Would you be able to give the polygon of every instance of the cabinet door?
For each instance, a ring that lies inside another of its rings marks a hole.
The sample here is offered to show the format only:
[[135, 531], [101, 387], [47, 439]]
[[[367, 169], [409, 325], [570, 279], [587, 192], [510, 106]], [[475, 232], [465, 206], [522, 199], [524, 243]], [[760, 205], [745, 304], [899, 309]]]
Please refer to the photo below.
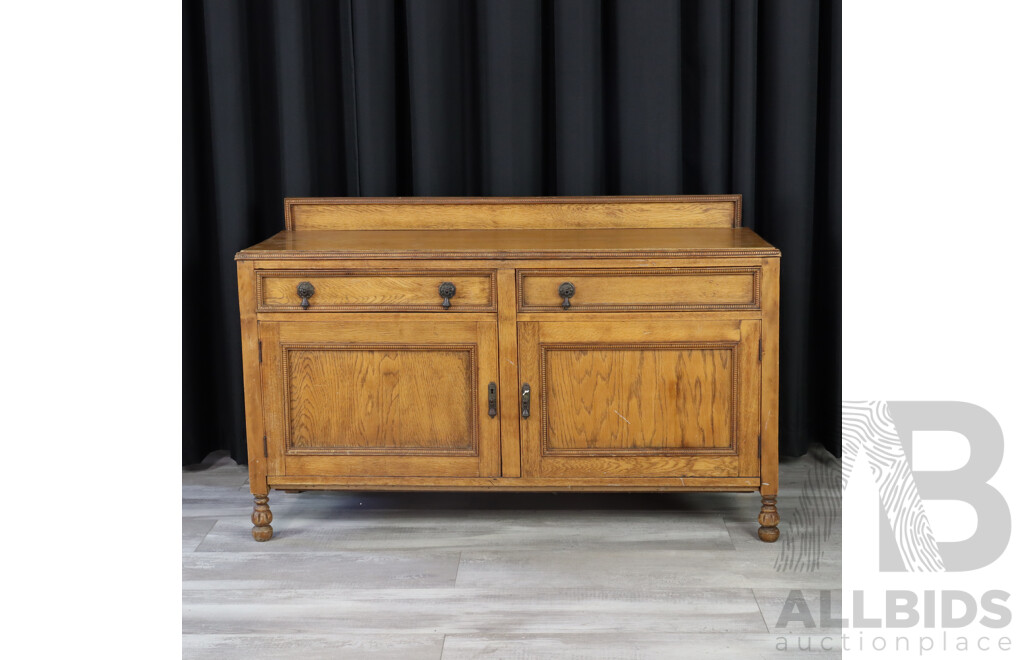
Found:
[[488, 385], [497, 380], [496, 322], [452, 321], [398, 321], [306, 322], [261, 322], [262, 372], [269, 472], [271, 476], [496, 476], [500, 475], [499, 420], [489, 415]]
[[520, 419], [524, 475], [548, 477], [757, 477], [760, 373], [759, 354], [760, 320], [724, 321], [519, 322], [520, 386], [531, 386], [530, 416]]

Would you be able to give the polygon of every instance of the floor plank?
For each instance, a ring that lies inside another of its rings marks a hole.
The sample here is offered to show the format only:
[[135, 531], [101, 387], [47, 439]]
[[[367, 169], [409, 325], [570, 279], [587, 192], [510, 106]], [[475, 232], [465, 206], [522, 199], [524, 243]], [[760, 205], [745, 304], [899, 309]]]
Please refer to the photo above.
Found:
[[717, 553], [712, 562], [704, 551], [653, 548], [628, 550], [597, 548], [571, 551], [530, 550], [525, 552], [516, 550], [463, 552], [457, 585], [471, 587], [503, 587], [507, 588], [562, 587], [568, 588], [605, 586], [611, 588], [706, 588], [717, 587], [740, 588], [756, 585], [762, 588], [809, 589], [829, 588], [835, 584], [835, 577], [842, 569], [831, 557], [827, 558], [828, 564], [813, 572], [789, 573], [775, 570], [773, 556], [734, 552]]
[[665, 590], [583, 587], [517, 590], [464, 587], [398, 588], [366, 589], [279, 589], [259, 592], [258, 599], [250, 589], [218, 590], [189, 590], [183, 610], [184, 633], [252, 634], [266, 632], [268, 624], [275, 633], [313, 634], [331, 630], [365, 634], [382, 634], [392, 631], [426, 634], [479, 633], [499, 631], [506, 633], [549, 633], [573, 631], [672, 632], [767, 632], [766, 626], [751, 589], [679, 589]]
[[182, 522], [182, 549], [183, 555], [194, 551], [213, 527], [217, 520], [216, 518], [202, 517], [183, 517]]
[[298, 658], [305, 660], [329, 660], [350, 658], [354, 660], [437, 660], [441, 655], [444, 639], [444, 635], [359, 635], [343, 634], [288, 635], [274, 634], [237, 635], [209, 634], [187, 634], [183, 636], [183, 658], [190, 660], [254, 660], [287, 660]]
[[300, 553], [270, 553], [198, 552], [183, 558], [183, 587], [184, 591], [227, 589], [233, 590], [250, 589], [255, 593], [276, 589], [335, 588], [344, 593], [345, 589], [389, 586], [404, 587], [433, 587], [454, 585], [459, 568], [459, 552], [408, 552], [388, 550], [369, 552]]
[[[690, 660], [700, 658], [727, 660], [765, 658], [839, 658], [838, 652], [821, 650], [823, 639], [826, 649], [840, 644], [828, 635], [804, 636], [803, 643], [816, 651], [796, 651], [791, 647], [786, 650], [776, 649], [780, 642], [775, 635], [733, 633], [728, 635], [663, 633], [637, 635], [617, 633], [604, 634], [506, 635], [447, 635], [441, 660], [480, 660], [489, 659], [512, 660]], [[796, 640], [781, 642], [795, 647]]]

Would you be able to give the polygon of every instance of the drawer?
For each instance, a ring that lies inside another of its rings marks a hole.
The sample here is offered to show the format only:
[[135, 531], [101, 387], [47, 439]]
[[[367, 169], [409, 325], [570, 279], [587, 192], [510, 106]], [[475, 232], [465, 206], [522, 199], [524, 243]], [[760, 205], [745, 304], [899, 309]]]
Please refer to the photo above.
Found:
[[[441, 312], [474, 311], [496, 311], [495, 271], [353, 270], [281, 271], [257, 271], [257, 312], [297, 311], [302, 312], [387, 311], [434, 311]], [[454, 290], [446, 309], [442, 293], [444, 284], [454, 285]], [[304, 308], [301, 294], [310, 292], [308, 306]]]
[[[649, 310], [664, 311], [709, 310], [755, 310], [760, 308], [760, 267], [708, 267], [647, 269], [593, 269], [523, 270], [517, 272], [517, 290], [518, 310], [524, 312], [585, 310], [608, 311]], [[566, 309], [563, 293], [571, 293]]]

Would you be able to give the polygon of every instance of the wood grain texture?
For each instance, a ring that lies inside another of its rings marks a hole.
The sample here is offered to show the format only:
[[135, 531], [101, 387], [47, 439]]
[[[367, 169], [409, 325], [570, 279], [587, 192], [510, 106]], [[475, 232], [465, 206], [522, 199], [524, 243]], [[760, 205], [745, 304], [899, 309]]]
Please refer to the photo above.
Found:
[[575, 288], [568, 311], [613, 311], [636, 310], [662, 311], [681, 310], [747, 310], [759, 308], [760, 292], [760, 268], [712, 267], [711, 268], [599, 269], [518, 270], [517, 274], [519, 310], [524, 312], [537, 311], [563, 311], [563, 300], [558, 294], [560, 283], [571, 282]]
[[774, 498], [778, 492], [778, 466], [779, 366], [779, 354], [780, 260], [777, 258], [765, 259], [763, 267], [765, 295], [763, 304], [762, 337], [763, 354], [761, 360], [761, 383], [762, 399], [759, 413], [761, 446], [760, 451], [761, 492], [762, 496]]
[[679, 257], [743, 258], [778, 255], [779, 251], [748, 228], [655, 229], [649, 228], [624, 228], [583, 231], [562, 229], [528, 229], [506, 230], [469, 229], [457, 231], [404, 230], [398, 231], [365, 230], [339, 231], [326, 230], [281, 232], [260, 243], [238, 253], [236, 259], [280, 260], [367, 259], [476, 259], [582, 258]]
[[280, 348], [282, 327], [286, 327], [287, 323], [274, 323], [260, 322], [259, 327], [260, 349], [260, 373], [263, 397], [264, 441], [259, 451], [265, 458], [268, 476], [285, 474], [285, 444], [287, 417], [287, 405], [285, 397], [284, 365], [283, 354]]
[[[321, 312], [338, 311], [386, 310], [449, 313], [461, 311], [495, 311], [495, 276], [493, 271], [466, 272], [450, 269], [435, 271], [339, 270], [257, 271], [257, 284], [258, 312], [277, 311]], [[438, 287], [444, 282], [452, 282], [456, 287], [456, 295], [450, 299], [451, 308], [443, 309]], [[298, 284], [305, 281], [311, 283], [315, 290], [307, 309], [301, 308], [301, 299], [296, 292]]]
[[272, 476], [267, 479], [272, 488], [286, 491], [290, 489], [323, 490], [413, 491], [422, 490], [465, 491], [529, 491], [602, 492], [621, 491], [632, 492], [651, 491], [698, 492], [709, 491], [732, 492], [752, 492], [758, 489], [758, 477], [641, 477], [631, 476], [579, 477], [502, 477], [498, 478], [402, 477], [349, 477], [309, 475], [305, 476]]
[[627, 227], [740, 227], [742, 218], [741, 195], [710, 195], [703, 196], [526, 197], [390, 198], [285, 198], [285, 221], [287, 230], [355, 230], [372, 228], [386, 230], [423, 229], [427, 230], [557, 228], [585, 229]]
[[304, 322], [262, 323], [264, 363], [263, 382], [267, 400], [267, 422], [270, 474], [308, 475], [497, 476], [500, 472], [499, 421], [487, 416], [486, 383], [497, 380], [497, 342], [494, 322], [465, 322], [446, 319], [438, 322], [407, 322], [365, 321], [341, 324]]
[[432, 323], [444, 320], [451, 320], [456, 318], [460, 321], [477, 321], [494, 322], [497, 314], [486, 312], [450, 312], [450, 316], [445, 316], [432, 312], [357, 311], [347, 312], [320, 312], [314, 315], [307, 312], [262, 312], [256, 315], [259, 322], [320, 322], [330, 324], [346, 324], [364, 321], [377, 322], [390, 320], [392, 322], [423, 322]]
[[305, 345], [285, 345], [285, 380], [288, 414], [286, 444], [288, 453], [376, 453], [477, 455], [477, 408], [480, 403], [477, 390], [477, 359], [475, 345], [394, 345], [390, 346], [309, 344]]
[[263, 393], [260, 374], [260, 348], [258, 326], [256, 315], [256, 280], [253, 263], [237, 262], [237, 269], [242, 347], [242, 357], [245, 415], [245, 425], [249, 472], [249, 480], [252, 493], [266, 495], [268, 491], [266, 481], [268, 467], [263, 448], [264, 435], [263, 402]]
[[653, 317], [645, 311], [633, 310], [614, 311], [614, 313], [577, 310], [570, 313], [564, 313], [560, 307], [557, 311], [553, 310], [541, 312], [522, 312], [517, 315], [517, 321], [524, 322], [547, 322], [551, 321], [585, 323], [607, 321], [611, 320], [623, 323], [631, 323], [637, 320], [655, 318], [660, 321], [671, 320], [684, 322], [706, 320], [710, 321], [759, 319], [761, 315], [759, 310], [741, 311], [704, 311], [672, 312], [666, 311], [658, 312], [656, 317]]
[[499, 351], [499, 415], [501, 422], [502, 469], [501, 473], [503, 477], [519, 477], [521, 473], [521, 455], [519, 434], [518, 369], [518, 340], [516, 326], [515, 297], [515, 270], [504, 268], [498, 271], [498, 294], [499, 298], [498, 319]]
[[628, 476], [633, 477], [746, 477], [758, 474], [757, 440], [760, 381], [757, 359], [758, 320], [683, 322], [638, 319], [631, 316], [628, 323], [539, 321], [519, 323], [520, 379], [533, 387], [534, 415], [520, 422], [524, 475], [538, 477]]
[[[290, 259], [286, 256], [269, 253], [267, 257], [256, 260], [254, 266], [257, 272], [277, 270], [294, 271], [349, 270], [368, 272], [377, 272], [387, 270], [426, 270], [488, 271], [495, 268], [530, 269], [551, 269], [600, 268], [618, 270], [627, 269], [740, 267], [762, 267], [763, 257], [757, 254], [742, 256], [726, 256], [714, 251], [711, 256], [698, 256], [688, 253], [633, 257], [629, 256], [599, 257], [588, 256], [585, 260], [568, 261], [560, 257], [508, 257], [498, 260], [488, 257], [461, 255], [457, 260], [450, 258], [417, 258], [414, 262], [405, 257], [363, 259], [359, 257], [343, 257]], [[342, 232], [332, 232], [336, 235]]]
[[690, 452], [703, 449], [731, 450], [734, 441], [737, 365], [734, 356], [735, 344], [662, 344], [649, 343], [637, 345], [602, 345], [591, 347], [576, 345], [543, 345], [541, 358], [544, 425], [542, 432], [542, 456], [580, 454], [595, 455]]

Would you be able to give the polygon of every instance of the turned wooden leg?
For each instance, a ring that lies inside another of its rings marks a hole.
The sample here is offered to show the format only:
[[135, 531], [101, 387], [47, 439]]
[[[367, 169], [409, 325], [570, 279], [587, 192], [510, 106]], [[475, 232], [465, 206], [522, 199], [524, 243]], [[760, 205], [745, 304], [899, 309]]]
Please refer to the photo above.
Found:
[[762, 505], [758, 519], [761, 526], [757, 532], [761, 541], [771, 543], [776, 541], [779, 537], [780, 533], [777, 526], [780, 521], [780, 517], [776, 507], [776, 499], [773, 497], [762, 497]]
[[268, 504], [268, 496], [258, 494], [254, 496], [254, 508], [251, 518], [254, 525], [252, 529], [252, 533], [254, 540], [262, 542], [270, 540], [273, 534], [273, 530], [270, 524], [273, 518], [271, 511]]

